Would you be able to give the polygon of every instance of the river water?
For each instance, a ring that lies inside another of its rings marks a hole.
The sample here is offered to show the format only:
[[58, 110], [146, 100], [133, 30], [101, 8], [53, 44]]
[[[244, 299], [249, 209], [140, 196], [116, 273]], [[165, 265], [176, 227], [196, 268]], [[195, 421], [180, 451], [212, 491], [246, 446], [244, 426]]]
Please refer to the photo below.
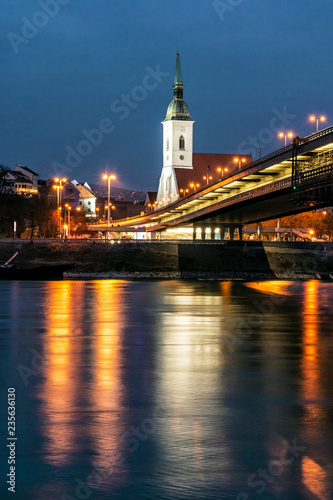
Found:
[[[141, 500], [213, 500], [230, 499], [331, 500], [333, 496], [333, 284], [316, 281], [300, 282], [134, 281], [64, 281], [49, 282], [0, 282], [1, 405], [0, 498], [20, 500], [92, 499]], [[7, 439], [7, 388], [15, 388], [15, 441]], [[7, 490], [10, 448], [6, 446], [10, 442], [15, 459], [15, 494]]]

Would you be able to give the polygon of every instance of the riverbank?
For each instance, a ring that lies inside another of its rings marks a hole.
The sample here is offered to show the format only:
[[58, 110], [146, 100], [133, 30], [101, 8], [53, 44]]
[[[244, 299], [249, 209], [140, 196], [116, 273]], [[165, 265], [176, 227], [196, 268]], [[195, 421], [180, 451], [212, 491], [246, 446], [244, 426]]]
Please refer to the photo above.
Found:
[[65, 278], [78, 279], [237, 279], [252, 280], [275, 279], [305, 280], [310, 279], [330, 279], [333, 274], [333, 243], [276, 242], [214, 241], [155, 241], [145, 242], [133, 241], [71, 240], [66, 242], [54, 240], [0, 240], [0, 262], [4, 263], [17, 251], [20, 251], [13, 262], [17, 265], [28, 267], [51, 264], [71, 264], [75, 266], [73, 270], [65, 274]]
[[313, 279], [318, 279], [332, 281], [333, 279], [326, 274], [320, 275], [317, 273], [311, 274], [286, 273], [277, 277], [274, 273], [250, 273], [246, 272], [240, 273], [235, 272], [217, 273], [191, 272], [193, 273], [179, 272], [155, 272], [100, 272], [96, 273], [72, 272], [68, 272], [64, 273], [64, 279], [87, 280], [109, 279], [114, 280], [172, 280], [176, 279], [191, 280], [208, 280], [231, 281], [257, 281], [280, 280], [301, 281]]

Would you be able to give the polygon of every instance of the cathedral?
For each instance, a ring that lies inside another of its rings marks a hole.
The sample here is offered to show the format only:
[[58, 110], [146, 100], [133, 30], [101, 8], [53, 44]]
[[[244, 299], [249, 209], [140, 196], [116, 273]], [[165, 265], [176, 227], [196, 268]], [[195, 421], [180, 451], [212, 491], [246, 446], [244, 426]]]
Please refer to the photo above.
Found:
[[157, 202], [162, 206], [170, 203], [178, 198], [192, 193], [208, 184], [221, 179], [227, 174], [237, 170], [241, 167], [241, 163], [249, 163], [253, 161], [251, 155], [243, 155], [241, 158], [234, 154], [193, 153], [193, 121], [190, 116], [189, 109], [183, 98], [184, 85], [183, 85], [179, 51], [177, 55], [173, 91], [173, 99], [167, 109], [166, 117], [162, 123], [163, 127], [163, 166], [157, 196]]

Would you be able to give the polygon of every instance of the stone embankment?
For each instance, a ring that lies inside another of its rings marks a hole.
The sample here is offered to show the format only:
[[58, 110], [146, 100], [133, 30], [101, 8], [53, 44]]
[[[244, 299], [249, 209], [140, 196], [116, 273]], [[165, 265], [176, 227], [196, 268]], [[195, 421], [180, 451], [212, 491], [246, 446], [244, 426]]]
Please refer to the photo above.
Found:
[[44, 264], [69, 263], [75, 266], [72, 271], [67, 273], [67, 277], [81, 279], [111, 279], [241, 279], [246, 280], [279, 279], [333, 279], [333, 243], [313, 242], [309, 243], [295, 242], [225, 242], [217, 241], [195, 242], [187, 241], [177, 242], [157, 241], [145, 242], [129, 241], [109, 242], [98, 240], [71, 240], [66, 242], [57, 240], [0, 240], [0, 264], [5, 263], [18, 249], [19, 253], [13, 262], [19, 266], [34, 266]]

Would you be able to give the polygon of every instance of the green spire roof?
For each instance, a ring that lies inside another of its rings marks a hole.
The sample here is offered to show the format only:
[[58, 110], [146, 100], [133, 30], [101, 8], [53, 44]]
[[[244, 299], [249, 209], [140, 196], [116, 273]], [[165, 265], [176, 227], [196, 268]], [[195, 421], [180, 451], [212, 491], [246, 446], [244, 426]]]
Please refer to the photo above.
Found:
[[179, 52], [177, 52], [177, 56], [173, 89], [173, 95], [174, 97], [168, 107], [166, 116], [165, 121], [170, 120], [191, 120], [188, 107], [186, 103], [183, 99], [183, 85], [181, 69], [180, 56]]
[[180, 59], [180, 54], [181, 53], [177, 52], [176, 66], [175, 70], [174, 85], [175, 86], [181, 86], [183, 87], [182, 77]]

